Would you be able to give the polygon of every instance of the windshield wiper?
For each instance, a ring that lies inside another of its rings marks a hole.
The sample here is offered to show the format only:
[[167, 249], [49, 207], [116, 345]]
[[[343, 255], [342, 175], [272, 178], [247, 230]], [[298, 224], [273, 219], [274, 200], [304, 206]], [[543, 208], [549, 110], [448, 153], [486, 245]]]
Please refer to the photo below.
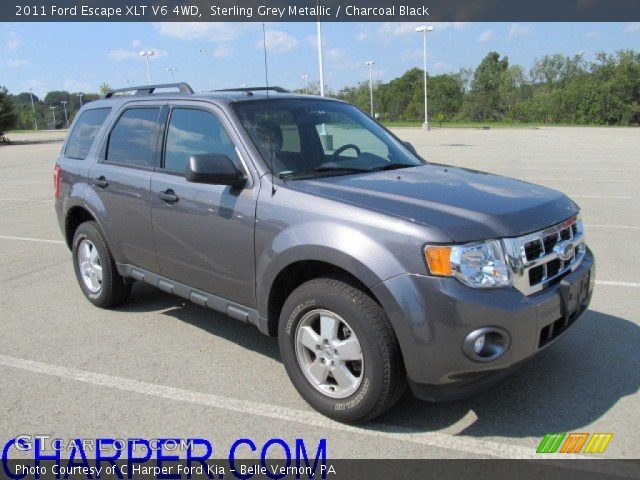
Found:
[[416, 165], [407, 164], [399, 163], [391, 163], [389, 164], [388, 164], [373, 168], [369, 171], [378, 171], [393, 170], [405, 168], [415, 167]]
[[316, 172], [345, 171], [346, 172], [368, 172], [372, 170], [368, 168], [349, 167], [342, 166], [320, 166], [315, 169]]

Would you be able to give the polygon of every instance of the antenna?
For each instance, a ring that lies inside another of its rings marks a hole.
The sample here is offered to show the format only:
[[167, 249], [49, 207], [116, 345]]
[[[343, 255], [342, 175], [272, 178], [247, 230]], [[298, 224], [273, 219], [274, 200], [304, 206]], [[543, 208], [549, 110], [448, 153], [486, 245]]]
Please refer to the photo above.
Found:
[[268, 132], [269, 130], [269, 159], [271, 175], [271, 184], [272, 188], [271, 195], [275, 195], [274, 172], [275, 167], [274, 162], [272, 142], [272, 131], [270, 127], [271, 122], [270, 101], [269, 88], [267, 55], [266, 36], [265, 23], [262, 21], [263, 44], [264, 52], [264, 63], [266, 92], [267, 110], [267, 121], [269, 125]]

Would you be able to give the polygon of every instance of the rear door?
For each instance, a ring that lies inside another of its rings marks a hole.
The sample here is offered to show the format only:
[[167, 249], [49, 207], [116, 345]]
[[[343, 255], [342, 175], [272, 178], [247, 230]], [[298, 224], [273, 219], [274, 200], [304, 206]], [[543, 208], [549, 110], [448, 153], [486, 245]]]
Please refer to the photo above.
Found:
[[157, 141], [160, 130], [159, 121], [162, 105], [148, 102], [128, 103], [119, 113], [103, 143], [100, 158], [95, 164], [90, 173], [93, 192], [98, 196], [103, 209], [103, 225], [109, 232], [116, 261], [137, 266], [158, 273], [151, 223], [149, 193], [151, 178], [157, 154]]
[[[236, 146], [240, 144], [235, 132], [221, 110], [207, 103], [182, 101], [172, 102], [165, 131], [163, 153], [161, 163], [151, 177], [151, 206], [157, 258], [162, 275], [170, 279], [249, 307], [255, 307], [254, 225], [258, 186]], [[243, 189], [222, 185], [207, 185], [187, 182], [184, 173], [189, 156], [197, 153], [217, 153], [226, 155], [247, 175], [248, 181]]]

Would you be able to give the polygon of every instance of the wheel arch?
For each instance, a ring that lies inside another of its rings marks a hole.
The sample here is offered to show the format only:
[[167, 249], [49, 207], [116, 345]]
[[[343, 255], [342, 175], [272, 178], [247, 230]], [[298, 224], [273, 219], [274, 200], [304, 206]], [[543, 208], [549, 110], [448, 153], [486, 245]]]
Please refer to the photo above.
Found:
[[314, 259], [300, 259], [292, 262], [281, 268], [270, 283], [266, 299], [263, 303], [263, 313], [267, 320], [267, 328], [269, 336], [277, 336], [280, 313], [286, 300], [293, 290], [305, 282], [316, 278], [329, 277], [341, 279], [362, 290], [373, 298], [377, 303], [382, 304], [370, 288], [376, 282], [372, 272], [364, 278], [357, 273], [330, 261]]
[[87, 221], [97, 221], [96, 217], [85, 205], [74, 205], [68, 209], [65, 215], [65, 223], [64, 230], [66, 243], [69, 249], [72, 249], [73, 238], [78, 227], [83, 223]]

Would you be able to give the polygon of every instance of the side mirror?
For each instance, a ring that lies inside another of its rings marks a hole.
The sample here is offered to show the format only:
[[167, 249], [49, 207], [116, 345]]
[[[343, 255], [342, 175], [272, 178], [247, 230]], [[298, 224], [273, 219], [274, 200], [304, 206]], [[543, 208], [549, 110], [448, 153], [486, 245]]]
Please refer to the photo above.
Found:
[[402, 141], [403, 145], [413, 153], [413, 154], [418, 155], [417, 151], [413, 145], [410, 142], [406, 141]]
[[189, 160], [186, 167], [185, 177], [188, 182], [218, 185], [229, 185], [233, 187], [240, 187], [244, 186], [246, 182], [246, 178], [242, 172], [238, 169], [229, 157], [223, 154], [218, 154], [211, 153], [207, 154], [199, 154], [190, 156]]

